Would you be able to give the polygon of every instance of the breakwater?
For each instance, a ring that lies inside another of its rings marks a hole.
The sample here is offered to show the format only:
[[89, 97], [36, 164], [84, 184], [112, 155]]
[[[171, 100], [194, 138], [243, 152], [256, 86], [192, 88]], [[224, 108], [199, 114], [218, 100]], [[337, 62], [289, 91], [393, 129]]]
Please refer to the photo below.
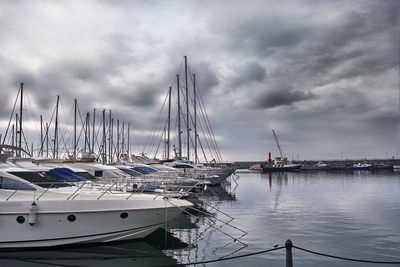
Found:
[[[325, 163], [330, 166], [332, 170], [338, 170], [345, 169], [352, 166], [355, 163], [361, 162], [366, 162], [372, 165], [374, 169], [392, 169], [394, 165], [400, 165], [400, 159], [395, 159], [392, 158], [388, 159], [346, 159], [340, 160], [336, 159], [332, 160], [313, 160], [293, 161], [293, 163], [300, 164], [304, 166], [313, 166], [320, 161]], [[236, 162], [230, 163], [225, 163], [225, 164], [237, 169], [247, 169], [251, 166], [256, 165], [265, 165], [268, 161], [240, 161]]]

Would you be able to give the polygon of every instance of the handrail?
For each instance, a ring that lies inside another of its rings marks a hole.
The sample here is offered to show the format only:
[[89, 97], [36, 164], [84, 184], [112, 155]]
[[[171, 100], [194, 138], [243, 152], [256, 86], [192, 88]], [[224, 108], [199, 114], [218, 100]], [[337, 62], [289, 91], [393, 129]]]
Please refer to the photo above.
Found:
[[111, 186], [100, 195], [97, 199], [98, 200], [107, 192], [113, 187], [116, 182], [114, 182]]
[[39, 200], [51, 187], [55, 184], [51, 184], [50, 186], [46, 188], [46, 190], [35, 200]]
[[67, 199], [68, 200], [73, 196], [80, 190], [82, 189], [82, 187], [87, 183], [85, 182], [83, 183], [82, 184], [82, 185], [70, 195]]

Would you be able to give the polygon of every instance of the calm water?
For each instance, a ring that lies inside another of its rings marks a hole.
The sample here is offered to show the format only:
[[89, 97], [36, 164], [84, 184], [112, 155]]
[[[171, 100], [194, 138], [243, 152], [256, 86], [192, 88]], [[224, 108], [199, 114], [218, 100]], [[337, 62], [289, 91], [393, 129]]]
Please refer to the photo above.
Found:
[[[230, 187], [213, 187], [208, 189], [201, 198], [207, 210], [214, 214], [208, 217], [198, 210], [195, 216], [183, 216], [168, 224], [171, 234], [160, 229], [145, 240], [100, 246], [72, 248], [60, 250], [13, 252], [0, 252], [0, 266], [154, 266], [193, 262], [243, 254], [271, 248], [275, 245], [283, 245], [288, 237], [299, 247], [344, 257], [383, 261], [400, 261], [400, 173], [380, 172], [322, 173], [288, 173], [260, 174], [242, 173], [237, 180], [238, 186], [233, 180]], [[284, 249], [250, 257], [209, 264], [207, 266], [280, 266], [285, 266], [285, 258]], [[326, 258], [294, 250], [294, 266], [375, 266], [372, 264], [358, 263]], [[399, 259], [365, 253], [367, 252], [378, 253], [399, 256]], [[340, 249], [336, 247], [349, 248], [353, 250]]]

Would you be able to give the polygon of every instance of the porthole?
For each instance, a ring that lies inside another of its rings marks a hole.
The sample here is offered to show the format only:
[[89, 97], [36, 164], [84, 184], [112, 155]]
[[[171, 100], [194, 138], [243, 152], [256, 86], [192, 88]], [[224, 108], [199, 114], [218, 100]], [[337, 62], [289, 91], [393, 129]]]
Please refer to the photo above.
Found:
[[18, 216], [16, 219], [16, 221], [20, 224], [24, 223], [25, 221], [25, 220], [24, 216]]
[[76, 220], [76, 216], [74, 215], [70, 215], [67, 217], [68, 221], [73, 222]]
[[128, 217], [128, 213], [126, 212], [122, 212], [120, 215], [121, 218], [124, 219]]

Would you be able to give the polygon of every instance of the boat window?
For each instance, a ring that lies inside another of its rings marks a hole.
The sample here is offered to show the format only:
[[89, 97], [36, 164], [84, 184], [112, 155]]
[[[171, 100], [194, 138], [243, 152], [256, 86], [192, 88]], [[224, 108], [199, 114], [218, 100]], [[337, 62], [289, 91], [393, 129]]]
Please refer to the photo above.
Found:
[[0, 177], [0, 189], [4, 189], [19, 190], [34, 190], [36, 189], [27, 184], [20, 181], [15, 180], [15, 179], [4, 177]]
[[51, 188], [66, 187], [70, 186], [72, 185], [64, 182], [60, 182], [60, 181], [54, 178], [49, 176], [45, 176], [36, 172], [7, 172], [9, 173], [30, 182], [38, 185], [45, 188], [53, 187]]
[[94, 177], [102, 177], [103, 176], [103, 172], [100, 170], [98, 170], [94, 172]]
[[136, 166], [135, 165], [134, 170], [139, 172], [143, 174], [151, 173], [156, 172], [157, 172], [157, 170], [153, 168], [144, 166]]
[[126, 169], [122, 168], [120, 170], [127, 174], [131, 175], [132, 176], [139, 176], [142, 174], [138, 172], [130, 169]]
[[96, 180], [96, 178], [92, 176], [92, 175], [87, 172], [77, 172], [78, 175], [88, 180]]
[[194, 168], [190, 165], [186, 164], [178, 164], [174, 165], [174, 168]]

